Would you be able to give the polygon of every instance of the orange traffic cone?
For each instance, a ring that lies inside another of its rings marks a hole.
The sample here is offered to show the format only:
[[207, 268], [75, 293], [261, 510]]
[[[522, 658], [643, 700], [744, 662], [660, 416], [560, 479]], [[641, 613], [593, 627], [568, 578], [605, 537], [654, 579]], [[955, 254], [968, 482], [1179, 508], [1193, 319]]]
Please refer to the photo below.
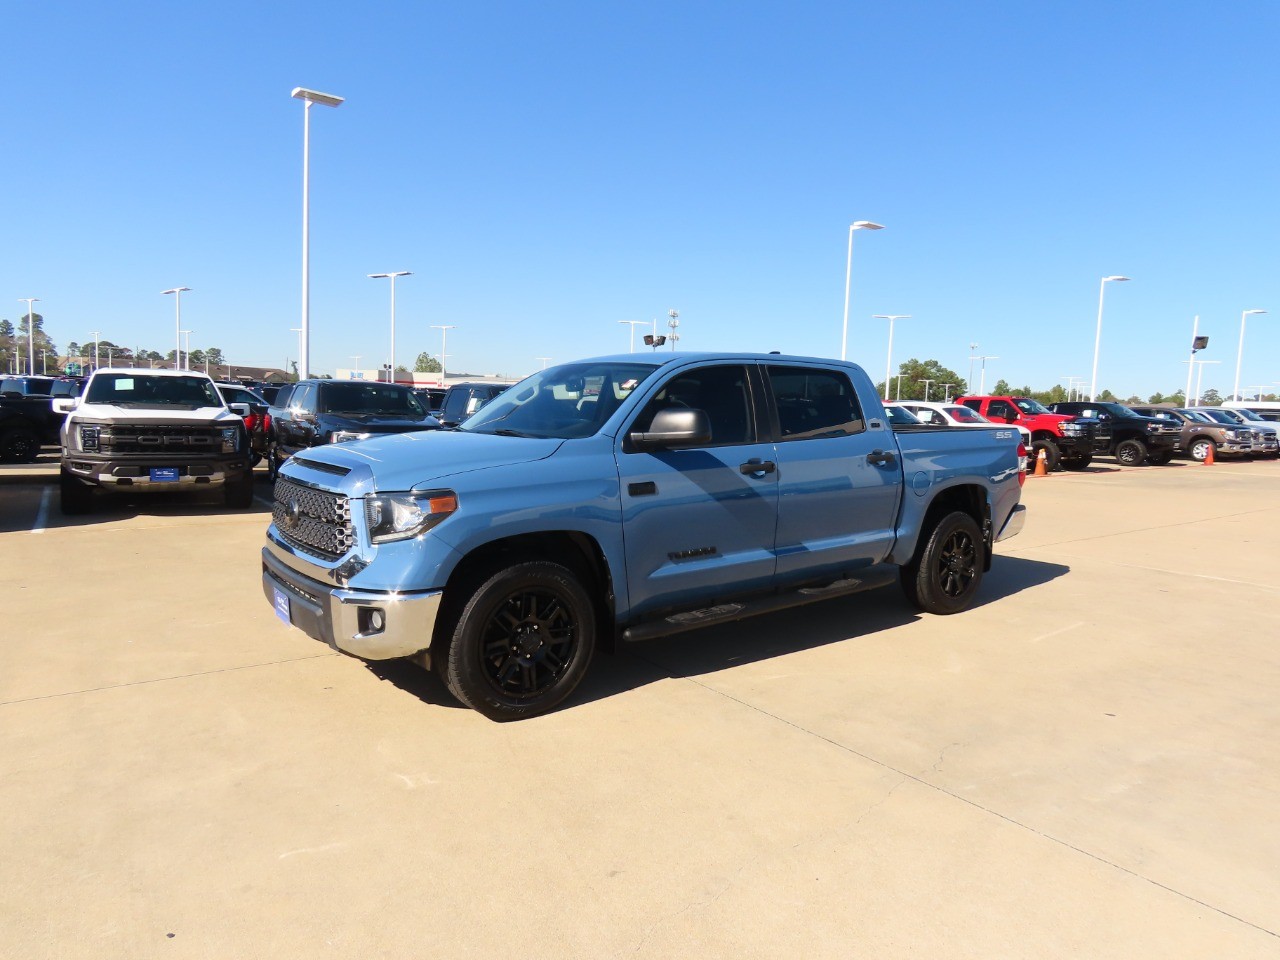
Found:
[[1044, 448], [1040, 448], [1037, 453], [1036, 464], [1033, 475], [1037, 477], [1047, 476], [1047, 456]]
[[1207, 466], [1215, 464], [1215, 445], [1211, 443], [1207, 447], [1206, 455], [1202, 463]]

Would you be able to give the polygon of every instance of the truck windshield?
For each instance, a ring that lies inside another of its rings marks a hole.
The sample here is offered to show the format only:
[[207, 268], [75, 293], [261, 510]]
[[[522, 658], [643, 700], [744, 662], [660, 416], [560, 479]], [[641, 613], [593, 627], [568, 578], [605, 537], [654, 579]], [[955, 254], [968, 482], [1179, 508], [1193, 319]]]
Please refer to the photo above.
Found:
[[182, 407], [193, 409], [204, 407], [223, 407], [222, 402], [209, 379], [195, 376], [162, 376], [128, 372], [124, 373], [98, 374], [91, 382], [84, 402], [90, 404], [107, 404], [138, 407]]
[[343, 383], [324, 383], [320, 389], [320, 412], [359, 415], [403, 416], [412, 419], [424, 419], [428, 412], [409, 388], [388, 384], [347, 382]]
[[1046, 414], [1052, 412], [1036, 400], [1029, 398], [1014, 398], [1013, 403], [1025, 414], [1031, 415]]
[[945, 413], [949, 415], [953, 420], [959, 423], [986, 423], [990, 422], [987, 418], [968, 407], [961, 405], [950, 405], [943, 408]]
[[632, 391], [657, 369], [656, 365], [621, 361], [599, 361], [563, 365], [540, 371], [508, 389], [461, 424], [458, 429], [471, 432], [544, 438], [572, 439], [594, 435]]

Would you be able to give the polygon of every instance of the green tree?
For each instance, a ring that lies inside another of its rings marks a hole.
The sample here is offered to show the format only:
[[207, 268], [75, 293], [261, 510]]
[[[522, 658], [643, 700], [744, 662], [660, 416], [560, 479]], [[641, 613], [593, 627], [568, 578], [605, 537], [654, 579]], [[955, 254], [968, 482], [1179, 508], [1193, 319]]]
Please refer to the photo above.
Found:
[[424, 351], [418, 355], [414, 368], [414, 372], [422, 372], [426, 373], [441, 372], [442, 369], [440, 361], [432, 356], [428, 352]]
[[207, 348], [203, 353], [204, 358], [212, 365], [224, 365], [226, 362], [223, 353], [220, 348]]
[[[925, 399], [926, 387], [925, 380], [931, 381], [927, 386], [929, 400], [941, 400], [947, 395], [954, 397], [964, 394], [967, 390], [967, 383], [953, 371], [944, 367], [936, 360], [921, 361], [913, 358], [902, 363], [892, 381], [890, 396], [894, 398], [921, 400]], [[880, 396], [885, 397], [885, 385], [883, 381], [876, 385]]]
[[1001, 378], [995, 385], [992, 390], [992, 395], [1012, 395], [1015, 391], [1005, 379]]
[[1210, 388], [1200, 395], [1200, 401], [1201, 405], [1214, 406], [1220, 405], [1223, 401], [1222, 397], [1215, 388]]

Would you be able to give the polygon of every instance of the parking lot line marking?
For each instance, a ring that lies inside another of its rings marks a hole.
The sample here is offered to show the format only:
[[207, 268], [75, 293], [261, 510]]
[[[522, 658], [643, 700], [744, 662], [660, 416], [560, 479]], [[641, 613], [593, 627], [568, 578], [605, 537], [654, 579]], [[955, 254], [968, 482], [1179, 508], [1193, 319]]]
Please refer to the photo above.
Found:
[[51, 499], [52, 491], [52, 487], [46, 487], [43, 492], [40, 503], [33, 526], [31, 530], [31, 534], [42, 534], [47, 526], [49, 503]]
[[[1270, 929], [1122, 864], [977, 801], [859, 750], [851, 745], [812, 729], [716, 687], [696, 677], [689, 676], [681, 678], [715, 695], [722, 697], [807, 735], [827, 743], [837, 749], [894, 773], [925, 788], [936, 792], [1088, 858], [1225, 917], [1278, 939], [1280, 932]], [[658, 660], [642, 655], [636, 657], [661, 669], [670, 670]], [[890, 787], [889, 794], [901, 787], [900, 782]], [[875, 805], [886, 802], [887, 796]]]
[[261, 667], [289, 664], [307, 661], [314, 659], [344, 656], [338, 652], [326, 651], [327, 652], [281, 660], [247, 664], [174, 676], [160, 677], [49, 694], [6, 701], [0, 701], [0, 707], [79, 695], [176, 680], [207, 676]]
[[1034, 638], [1028, 642], [1036, 643], [1075, 629], [1085, 624], [1082, 620], [1062, 627], [1041, 635]]

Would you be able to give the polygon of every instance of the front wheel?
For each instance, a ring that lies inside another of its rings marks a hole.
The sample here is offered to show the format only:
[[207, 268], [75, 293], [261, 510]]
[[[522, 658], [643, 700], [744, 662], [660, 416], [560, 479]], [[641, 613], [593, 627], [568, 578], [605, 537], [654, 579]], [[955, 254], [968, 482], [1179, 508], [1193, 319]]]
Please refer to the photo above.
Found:
[[458, 618], [441, 672], [448, 689], [458, 700], [493, 720], [506, 721], [529, 718], [552, 710], [570, 695], [587, 671], [594, 648], [596, 630], [593, 603], [574, 572], [558, 563], [534, 561], [515, 564], [492, 574], [471, 594]]
[[1171, 462], [1174, 454], [1173, 450], [1161, 450], [1161, 451], [1150, 453], [1148, 457], [1148, 462], [1153, 465], [1165, 465]]
[[92, 508], [92, 489], [64, 468], [60, 471], [60, 510], [65, 515], [80, 515], [89, 513]]
[[14, 428], [0, 434], [0, 462], [31, 463], [37, 461], [40, 451], [40, 445], [39, 438], [32, 432], [23, 428]]
[[234, 509], [245, 509], [252, 505], [254, 491], [252, 474], [247, 472], [243, 477], [226, 481], [223, 488], [225, 506]]
[[1192, 459], [1199, 462], [1203, 462], [1208, 458], [1210, 451], [1214, 451], [1216, 456], [1217, 445], [1212, 439], [1205, 437], [1198, 437], [1192, 441], [1189, 450]]
[[278, 478], [279, 466], [279, 462], [275, 446], [274, 444], [268, 444], [266, 459], [267, 461], [267, 473], [269, 481], [273, 483]]
[[943, 517], [934, 527], [916, 558], [900, 569], [900, 581], [908, 600], [926, 612], [946, 615], [960, 612], [971, 606], [983, 576], [985, 545], [978, 525], [969, 514], [956, 511]]
[[1114, 455], [1118, 463], [1127, 466], [1140, 466], [1146, 462], [1148, 457], [1148, 451], [1146, 445], [1139, 440], [1131, 439], [1120, 442], [1116, 447]]

